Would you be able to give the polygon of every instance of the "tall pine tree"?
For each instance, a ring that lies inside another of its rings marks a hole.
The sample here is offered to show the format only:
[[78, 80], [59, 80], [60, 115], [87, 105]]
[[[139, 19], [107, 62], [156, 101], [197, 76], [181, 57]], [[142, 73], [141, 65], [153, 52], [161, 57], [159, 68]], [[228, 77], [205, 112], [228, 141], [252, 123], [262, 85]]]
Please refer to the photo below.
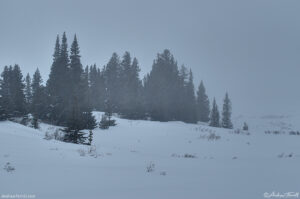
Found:
[[229, 98], [228, 93], [226, 92], [223, 105], [222, 118], [222, 127], [225, 128], [232, 129], [233, 127], [233, 125], [231, 121], [231, 111], [232, 107], [231, 106], [231, 102]]
[[208, 122], [209, 120], [210, 109], [209, 104], [209, 100], [207, 95], [206, 94], [205, 88], [203, 82], [202, 80], [198, 88], [197, 95], [197, 110], [198, 120], [202, 122]]
[[68, 49], [66, 34], [64, 33], [62, 38], [62, 42], [60, 46], [59, 40], [59, 36], [57, 36], [53, 57], [53, 61], [50, 74], [47, 83], [47, 87], [49, 103], [48, 109], [49, 111], [49, 120], [53, 123], [59, 125], [65, 125], [67, 117], [67, 109], [68, 105], [70, 88], [69, 65], [69, 60]]
[[220, 127], [220, 116], [217, 104], [216, 105], [216, 101], [214, 97], [213, 104], [210, 116], [210, 121], [209, 125], [213, 127]]
[[26, 76], [25, 81], [25, 97], [27, 109], [27, 111], [30, 111], [30, 107], [32, 102], [32, 95], [31, 82], [31, 78], [29, 74], [29, 72]]
[[45, 106], [46, 98], [45, 89], [43, 85], [42, 84], [43, 81], [38, 68], [36, 70], [33, 76], [32, 83], [32, 101], [31, 112], [36, 119], [44, 119], [46, 114], [46, 104]]
[[195, 91], [193, 81], [193, 74], [191, 70], [190, 69], [189, 75], [189, 79], [186, 86], [186, 93], [185, 98], [186, 98], [184, 106], [185, 106], [186, 113], [185, 114], [184, 121], [190, 123], [195, 123], [197, 122], [196, 107]]

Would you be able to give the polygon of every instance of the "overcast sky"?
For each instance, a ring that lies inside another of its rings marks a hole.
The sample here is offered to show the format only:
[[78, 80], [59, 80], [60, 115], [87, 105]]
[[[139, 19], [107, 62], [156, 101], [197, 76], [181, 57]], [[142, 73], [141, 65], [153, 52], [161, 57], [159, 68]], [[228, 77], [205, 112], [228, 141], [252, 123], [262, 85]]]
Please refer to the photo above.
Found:
[[220, 107], [226, 90], [232, 99], [234, 115], [293, 114], [300, 112], [300, 0], [294, 0], [225, 0], [190, 1], [186, 0], [147, 0], [92, 1], [86, 0], [82, 1], [68, 0], [60, 1], [22, 0], [0, 0], [0, 65], [2, 70], [4, 65], [19, 64], [24, 74], [28, 72], [32, 74], [38, 66], [45, 81], [49, 74], [56, 35], [66, 31], [68, 38], [69, 47], [75, 33], [78, 38], [82, 56], [82, 62], [84, 66], [96, 63], [99, 67], [106, 64], [112, 53], [117, 52], [120, 56], [127, 50], [134, 56], [138, 58], [142, 71], [141, 76], [149, 72], [156, 54], [166, 48], [171, 50], [179, 64], [183, 64], [193, 69], [196, 87], [203, 80], [210, 98], [216, 97], [217, 101]]

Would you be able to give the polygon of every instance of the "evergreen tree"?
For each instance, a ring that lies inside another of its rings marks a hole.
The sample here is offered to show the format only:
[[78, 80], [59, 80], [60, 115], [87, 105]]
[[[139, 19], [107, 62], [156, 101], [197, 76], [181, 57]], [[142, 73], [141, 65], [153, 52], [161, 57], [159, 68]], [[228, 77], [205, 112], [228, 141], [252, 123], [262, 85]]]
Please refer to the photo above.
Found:
[[181, 105], [180, 96], [180, 92], [178, 92], [180, 89], [179, 73], [177, 63], [172, 55], [169, 50], [164, 50], [163, 54], [158, 54], [156, 59], [154, 60], [150, 74], [147, 75], [144, 80], [145, 96], [146, 104], [145, 104], [148, 114], [152, 120], [167, 121], [176, 120], [180, 120], [179, 109]]
[[137, 59], [135, 58], [131, 62], [131, 57], [129, 52], [125, 52], [123, 59], [121, 63], [121, 71], [122, 69], [120, 80], [122, 86], [120, 104], [120, 112], [123, 117], [131, 119], [138, 119], [143, 117], [141, 99], [141, 94], [142, 84], [139, 78], [139, 74], [140, 70]]
[[104, 72], [105, 83], [106, 89], [106, 101], [109, 101], [110, 107], [113, 113], [114, 112], [119, 112], [120, 108], [121, 91], [120, 74], [121, 70], [119, 56], [115, 53], [113, 53], [113, 54], [106, 66]]
[[45, 102], [46, 104], [46, 98], [45, 89], [43, 85], [42, 84], [43, 81], [38, 68], [37, 68], [33, 76], [31, 88], [32, 88], [32, 101], [31, 112], [36, 119], [41, 119], [45, 118], [46, 112], [46, 107]]
[[25, 81], [25, 99], [27, 107], [27, 111], [30, 111], [30, 107], [32, 102], [32, 95], [31, 82], [31, 78], [29, 74], [29, 72], [26, 76]]
[[209, 125], [213, 127], [220, 127], [220, 117], [217, 104], [216, 105], [216, 101], [214, 97], [213, 104], [210, 116], [210, 121]]
[[10, 77], [11, 77], [10, 73], [12, 72], [12, 68], [7, 66], [5, 66], [3, 71], [1, 75], [2, 79], [1, 78], [0, 91], [0, 108], [1, 120], [4, 120], [12, 116], [13, 108], [13, 104], [12, 95], [10, 87], [10, 81], [11, 83]]
[[70, 83], [69, 81], [70, 97], [68, 107], [67, 127], [64, 130], [65, 134], [64, 141], [68, 142], [84, 144], [86, 139], [86, 138], [81, 130], [86, 129], [92, 129], [96, 126], [95, 119], [91, 112], [90, 104], [89, 99], [89, 94], [88, 69], [84, 73], [82, 67], [80, 58], [80, 54], [79, 47], [76, 35], [75, 36], [73, 42], [71, 46], [70, 63], [69, 77]]
[[203, 82], [202, 80], [198, 88], [197, 95], [197, 110], [198, 120], [202, 122], [208, 122], [209, 120], [210, 109], [209, 104], [209, 100], [207, 95], [206, 94], [205, 88]]
[[49, 120], [53, 123], [59, 125], [65, 125], [67, 118], [67, 109], [69, 102], [70, 81], [69, 72], [69, 59], [67, 47], [68, 47], [67, 42], [66, 34], [64, 32], [62, 39], [62, 43], [60, 46], [59, 40], [59, 36], [57, 36], [53, 57], [53, 61], [49, 78], [47, 82], [47, 86], [49, 105], [48, 110], [49, 108]]
[[231, 111], [232, 107], [231, 106], [231, 102], [228, 96], [228, 93], [225, 94], [225, 95], [223, 107], [222, 116], [222, 127], [225, 128], [232, 129], [233, 127], [231, 120]]
[[25, 87], [25, 86], [23, 82], [23, 76], [21, 72], [20, 68], [18, 65], [14, 65], [14, 66], [10, 75], [10, 89], [11, 95], [13, 102], [14, 110], [13, 115], [16, 116], [22, 116], [26, 113], [26, 109], [25, 96], [23, 91]]
[[64, 138], [63, 140], [66, 142], [76, 143], [77, 144], [81, 144], [85, 143], [86, 138], [84, 135], [86, 134], [81, 131], [83, 128], [84, 130], [84, 124], [82, 120], [81, 113], [79, 108], [79, 104], [78, 100], [76, 96], [73, 96], [74, 98], [71, 105], [71, 111], [69, 117], [67, 121], [67, 127], [63, 129], [64, 133], [65, 133]]
[[190, 69], [188, 84], [187, 82], [186, 89], [186, 93], [185, 97], [186, 99], [186, 103], [184, 104], [186, 111], [184, 121], [190, 123], [195, 123], [197, 122], [196, 107], [195, 90], [194, 91], [193, 76], [192, 72]]

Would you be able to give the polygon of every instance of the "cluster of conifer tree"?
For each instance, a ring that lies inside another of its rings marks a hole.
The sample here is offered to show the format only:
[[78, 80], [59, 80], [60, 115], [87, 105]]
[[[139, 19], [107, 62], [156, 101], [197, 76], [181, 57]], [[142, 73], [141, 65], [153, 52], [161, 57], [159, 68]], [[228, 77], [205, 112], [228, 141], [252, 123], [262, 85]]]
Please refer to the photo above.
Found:
[[91, 110], [105, 111], [109, 115], [116, 112], [122, 117], [130, 119], [149, 119], [159, 121], [170, 121], [177, 120], [192, 123], [199, 121], [208, 122], [211, 126], [228, 128], [232, 128], [231, 118], [231, 104], [227, 92], [225, 96], [221, 121], [217, 105], [214, 99], [211, 111], [209, 100], [202, 80], [197, 90], [196, 95], [193, 80], [193, 73], [184, 66], [179, 67], [170, 50], [164, 50], [163, 53], [159, 53], [153, 63], [152, 70], [141, 80], [139, 76], [140, 68], [137, 58], [132, 58], [129, 52], [125, 52], [121, 58], [114, 52], [107, 64], [100, 69], [95, 65], [83, 67], [81, 63], [81, 57], [78, 42], [75, 34], [69, 53], [66, 34], [64, 32], [61, 41], [57, 35], [51, 69], [48, 79], [44, 85], [38, 68], [32, 77], [28, 74], [24, 79], [18, 65], [5, 67], [1, 75], [0, 90], [0, 119], [4, 120], [13, 117], [20, 117], [31, 113], [35, 122], [41, 120], [49, 123], [66, 127], [64, 130], [67, 135], [65, 141], [77, 143], [84, 139], [84, 135], [80, 131], [84, 129], [92, 129], [97, 126]]

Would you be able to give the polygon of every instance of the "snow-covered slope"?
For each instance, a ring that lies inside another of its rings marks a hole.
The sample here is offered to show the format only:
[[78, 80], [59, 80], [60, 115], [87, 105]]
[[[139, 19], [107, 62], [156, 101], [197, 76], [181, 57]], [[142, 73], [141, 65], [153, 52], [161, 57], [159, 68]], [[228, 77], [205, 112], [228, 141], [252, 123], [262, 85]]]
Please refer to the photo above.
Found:
[[[262, 133], [266, 130], [274, 130], [280, 121], [273, 118], [266, 119], [258, 118], [252, 120], [248, 136], [245, 132], [236, 135], [233, 131], [199, 125], [185, 124], [181, 122], [169, 122], [133, 121], [117, 118], [117, 126], [106, 130], [94, 129], [93, 147], [65, 143], [54, 140], [44, 140], [45, 131], [53, 132], [58, 127], [42, 124], [40, 131], [11, 122], [0, 122], [0, 194], [33, 194], [38, 198], [87, 199], [150, 198], [167, 198], [178, 199], [187, 198], [222, 199], [226, 198], [235, 199], [248, 199], [264, 198], [263, 193], [268, 192], [299, 192], [300, 182], [300, 136], [284, 134], [276, 135]], [[9, 172], [4, 168], [8, 164], [16, 169]], [[150, 164], [155, 165], [152, 172], [146, 172]], [[240, 118], [235, 122], [239, 125], [246, 118]], [[213, 138], [220, 135], [219, 139], [208, 140], [209, 135]], [[95, 113], [98, 120], [101, 113]], [[297, 128], [291, 124], [290, 128]], [[273, 120], [278, 121], [272, 125]], [[269, 126], [264, 126], [265, 122]]]

